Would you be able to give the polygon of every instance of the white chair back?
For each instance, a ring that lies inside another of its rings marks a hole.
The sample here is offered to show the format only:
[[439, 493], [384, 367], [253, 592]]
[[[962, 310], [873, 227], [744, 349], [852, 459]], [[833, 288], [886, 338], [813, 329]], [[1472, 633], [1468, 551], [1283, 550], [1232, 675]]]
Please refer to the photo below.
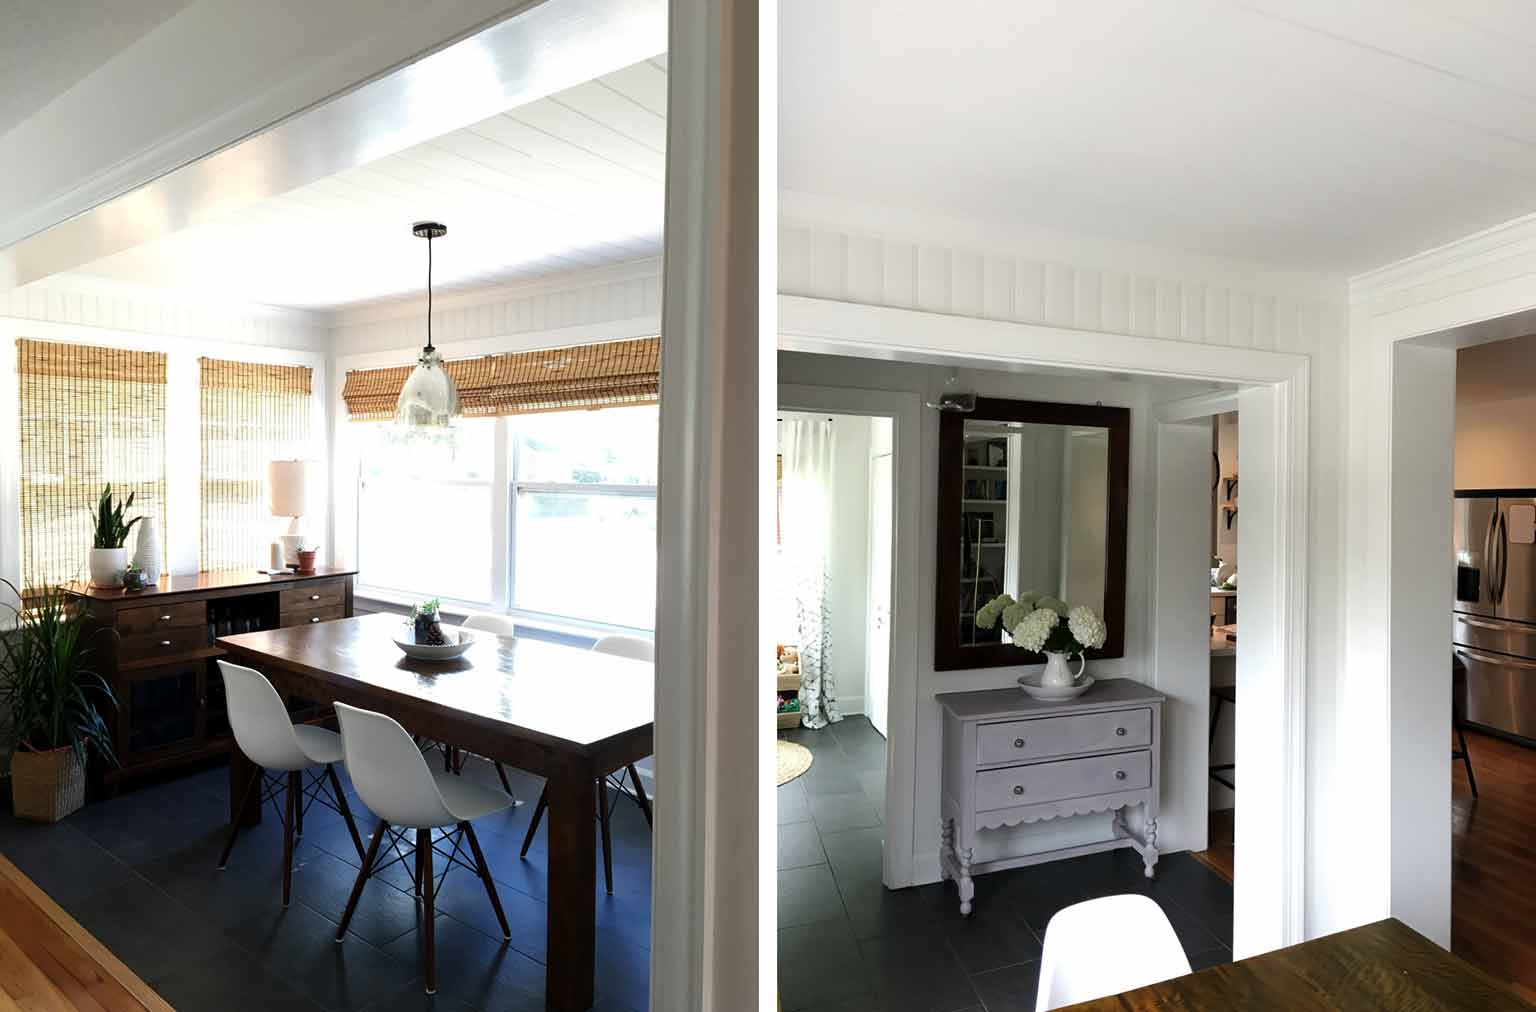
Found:
[[308, 768], [315, 764], [302, 752], [295, 735], [290, 717], [277, 691], [261, 673], [250, 668], [219, 659], [218, 664], [225, 687], [227, 715], [238, 747], [254, 764], [271, 769], [289, 771]]
[[347, 768], [358, 795], [368, 809], [396, 828], [431, 828], [454, 825], [459, 821], [448, 809], [422, 754], [409, 733], [390, 716], [336, 702], [335, 707], [341, 732]]
[[655, 653], [653, 641], [639, 637], [623, 635], [609, 635], [598, 639], [591, 649], [595, 651], [653, 663]]
[[1095, 899], [1069, 906], [1057, 912], [1047, 924], [1037, 992], [1036, 1012], [1051, 1010], [1116, 994], [1190, 973], [1190, 964], [1167, 917], [1155, 901], [1140, 894], [1124, 894]]
[[485, 631], [497, 636], [506, 637], [513, 637], [515, 633], [515, 623], [510, 617], [489, 613], [475, 613], [468, 616], [461, 624], [461, 629]]

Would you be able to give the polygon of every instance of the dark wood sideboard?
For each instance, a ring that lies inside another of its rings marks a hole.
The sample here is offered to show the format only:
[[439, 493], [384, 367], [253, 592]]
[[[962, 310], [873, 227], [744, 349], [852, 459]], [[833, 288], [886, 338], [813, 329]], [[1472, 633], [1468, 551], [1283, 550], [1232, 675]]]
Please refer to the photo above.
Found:
[[[209, 572], [162, 578], [157, 586], [134, 592], [72, 584], [65, 589], [83, 601], [98, 631], [93, 638], [95, 666], [114, 688], [119, 710], [112, 724], [119, 767], [93, 768], [93, 781], [109, 793], [125, 779], [227, 753], [232, 743], [221, 680], [213, 661], [225, 654], [214, 642], [220, 636], [316, 623], [353, 616], [355, 570], [321, 569], [314, 574], [269, 576], [252, 571]], [[296, 722], [329, 717], [329, 710], [296, 696], [285, 700]]]

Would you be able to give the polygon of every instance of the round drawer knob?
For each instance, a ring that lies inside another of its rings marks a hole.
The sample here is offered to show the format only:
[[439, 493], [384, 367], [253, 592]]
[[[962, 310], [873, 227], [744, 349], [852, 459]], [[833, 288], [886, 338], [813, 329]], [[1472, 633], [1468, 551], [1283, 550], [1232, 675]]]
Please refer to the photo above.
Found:
[[163, 647], [169, 647], [172, 645], [172, 641], [168, 640], [162, 640], [159, 644]]
[[1117, 736], [1125, 736], [1127, 732], [1126, 728], [1122, 727], [1117, 727], [1115, 732]]
[[320, 594], [313, 594], [309, 596], [311, 601], [316, 601], [320, 600]]
[[1126, 780], [1126, 775], [1125, 771], [1121, 770], [1117, 770], [1115, 773], [1115, 778], [1118, 780]]
[[1017, 795], [1021, 795], [1024, 793], [1024, 789], [1022, 785], [1015, 785], [1013, 788], [1013, 794]]
[[169, 614], [164, 614], [160, 617], [162, 621], [168, 622], [172, 620], [172, 616]]
[[1025, 740], [1022, 738], [1016, 738], [1013, 742], [1014, 748], [1023, 748], [1025, 744]]
[[311, 624], [316, 624], [320, 622], [320, 618], [317, 616], [310, 619]]

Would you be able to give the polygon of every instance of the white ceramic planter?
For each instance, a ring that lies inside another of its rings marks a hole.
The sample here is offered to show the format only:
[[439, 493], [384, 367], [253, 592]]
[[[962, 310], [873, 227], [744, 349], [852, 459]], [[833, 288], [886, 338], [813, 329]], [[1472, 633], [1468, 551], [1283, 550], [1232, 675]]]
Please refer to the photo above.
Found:
[[90, 550], [89, 561], [90, 583], [99, 588], [118, 588], [123, 586], [128, 557], [127, 548], [104, 549], [94, 548]]

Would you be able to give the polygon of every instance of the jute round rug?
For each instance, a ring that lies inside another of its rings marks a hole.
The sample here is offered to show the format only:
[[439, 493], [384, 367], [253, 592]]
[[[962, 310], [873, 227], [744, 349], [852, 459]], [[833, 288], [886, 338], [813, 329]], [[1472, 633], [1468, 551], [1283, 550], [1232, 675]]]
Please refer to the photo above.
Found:
[[777, 786], [783, 786], [806, 772], [812, 764], [813, 755], [809, 749], [799, 744], [783, 740], [777, 740], [776, 769]]

